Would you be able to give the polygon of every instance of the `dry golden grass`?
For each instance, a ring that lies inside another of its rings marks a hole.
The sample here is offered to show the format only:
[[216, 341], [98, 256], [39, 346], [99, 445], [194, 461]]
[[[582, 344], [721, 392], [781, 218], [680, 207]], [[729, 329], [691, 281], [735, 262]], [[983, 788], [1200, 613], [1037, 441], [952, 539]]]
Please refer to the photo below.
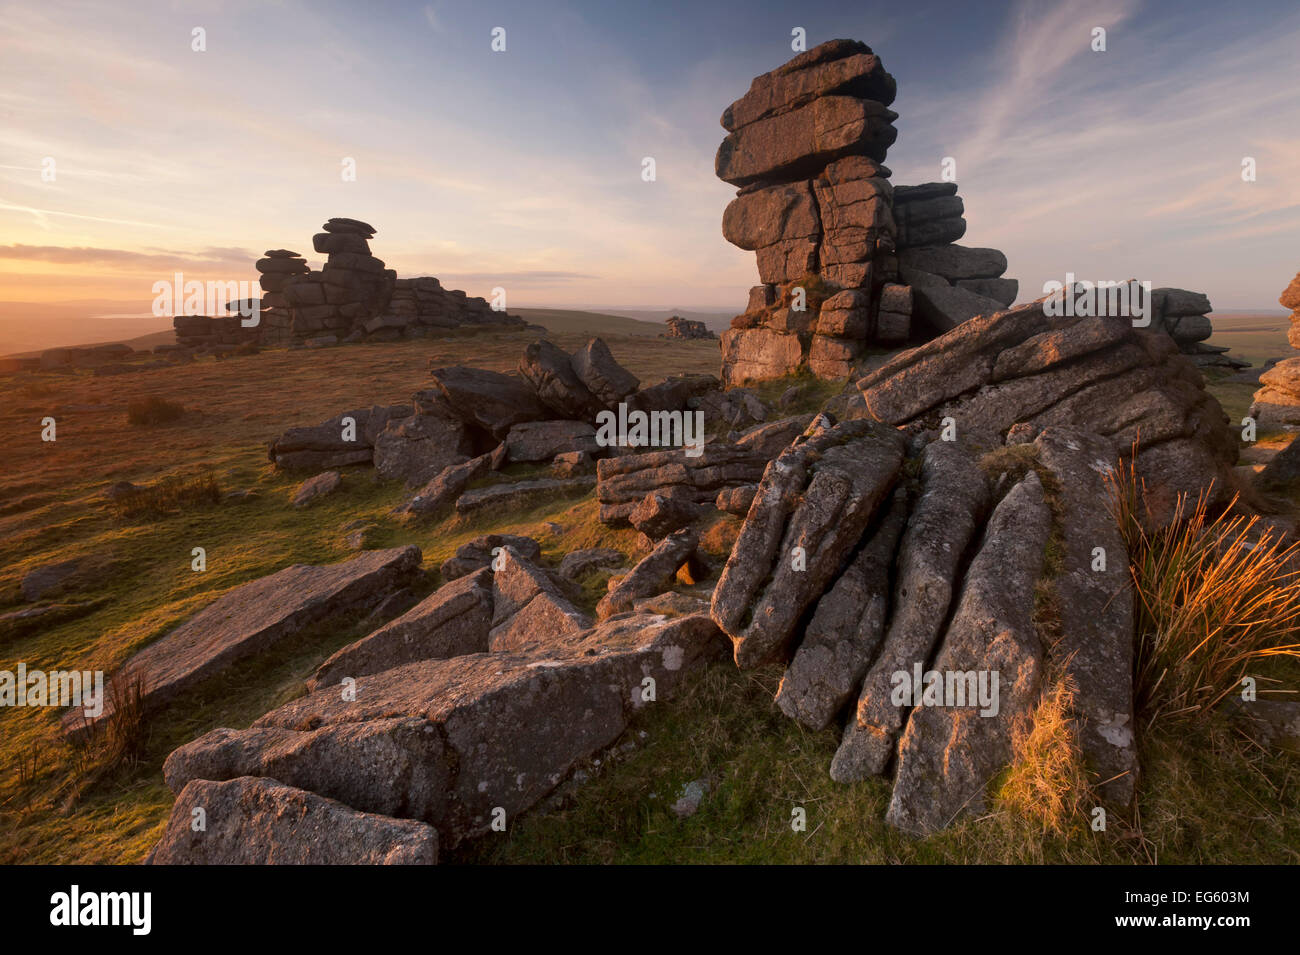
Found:
[[1206, 493], [1189, 509], [1178, 506], [1188, 517], [1171, 527], [1156, 528], [1142, 505], [1142, 489], [1131, 463], [1111, 473], [1112, 506], [1129, 552], [1138, 610], [1135, 670], [1135, 702], [1139, 717], [1147, 723], [1174, 722], [1206, 714], [1238, 688], [1251, 666], [1276, 657], [1300, 658], [1300, 644], [1295, 640], [1300, 621], [1300, 543], [1287, 543], [1256, 516], [1234, 513], [1235, 500], [1215, 517], [1209, 513]]
[[1046, 833], [1064, 836], [1080, 824], [1086, 806], [1090, 805], [1088, 784], [1075, 724], [1072, 716], [1075, 687], [1068, 675], [1062, 675], [1045, 691], [1033, 713], [1014, 728], [1012, 765], [997, 795], [997, 806]]

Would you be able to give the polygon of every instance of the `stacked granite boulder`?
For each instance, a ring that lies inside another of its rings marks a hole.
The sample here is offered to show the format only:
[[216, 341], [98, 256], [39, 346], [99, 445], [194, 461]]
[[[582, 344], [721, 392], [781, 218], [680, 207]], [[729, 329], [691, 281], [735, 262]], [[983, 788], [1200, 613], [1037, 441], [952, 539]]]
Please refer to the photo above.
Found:
[[930, 338], [975, 315], [1003, 309], [1016, 298], [1016, 282], [1001, 278], [1007, 263], [1001, 253], [952, 245], [966, 233], [962, 201], [953, 182], [894, 188], [883, 160], [896, 135], [891, 109], [897, 85], [868, 46], [855, 40], [832, 40], [755, 79], [749, 92], [725, 111], [721, 123], [728, 132], [714, 162], [719, 177], [741, 188], [723, 215], [723, 235], [736, 246], [756, 252], [761, 284], [751, 290], [748, 307], [722, 336], [723, 376], [728, 386], [783, 376], [804, 368], [823, 378], [846, 377], [868, 346], [898, 346], [916, 337]]
[[669, 317], [666, 321], [668, 328], [667, 333], [662, 333], [660, 337], [675, 339], [697, 340], [716, 340], [717, 336], [709, 330], [703, 321], [688, 320], [675, 315]]
[[245, 327], [239, 316], [177, 316], [174, 320], [178, 345], [201, 350], [253, 341], [268, 344], [306, 343], [320, 345], [366, 340], [386, 341], [427, 335], [431, 329], [471, 326], [525, 327], [524, 320], [497, 310], [482, 298], [468, 297], [464, 291], [445, 289], [436, 277], [401, 279], [370, 251], [369, 241], [376, 231], [368, 224], [355, 219], [331, 218], [313, 238], [314, 251], [327, 255], [322, 269], [313, 271], [303, 255], [288, 249], [269, 250], [255, 264], [263, 294], [260, 299], [227, 304], [228, 310], [254, 309], [260, 321]]
[[[1275, 364], [1260, 375], [1261, 388], [1256, 392], [1249, 413], [1261, 427], [1293, 429], [1300, 424], [1300, 357], [1285, 359]], [[1293, 348], [1300, 348], [1300, 273], [1298, 273], [1278, 299], [1281, 305], [1292, 310], [1288, 340]]]
[[[396, 272], [385, 269], [384, 262], [371, 254], [368, 241], [376, 231], [369, 224], [352, 219], [334, 218], [324, 224], [324, 232], [313, 236], [314, 251], [328, 255], [321, 271], [307, 270], [305, 260], [265, 259], [258, 263], [258, 270], [263, 273], [263, 290], [283, 294], [284, 307], [291, 316], [292, 337], [298, 339], [334, 336], [338, 341], [349, 335], [357, 325], [378, 314], [391, 295]], [[276, 264], [281, 261], [300, 262], [302, 266], [290, 272], [287, 266], [279, 266], [285, 273], [283, 278], [263, 265]], [[273, 274], [272, 288], [267, 288], [267, 273]]]
[[1227, 356], [1228, 347], [1210, 345], [1205, 342], [1212, 335], [1213, 329], [1209, 314], [1212, 310], [1208, 297], [1202, 293], [1173, 288], [1158, 288], [1151, 292], [1152, 324], [1170, 335], [1183, 353], [1189, 356], [1198, 367], [1216, 367], [1234, 369], [1249, 367], [1249, 362]]

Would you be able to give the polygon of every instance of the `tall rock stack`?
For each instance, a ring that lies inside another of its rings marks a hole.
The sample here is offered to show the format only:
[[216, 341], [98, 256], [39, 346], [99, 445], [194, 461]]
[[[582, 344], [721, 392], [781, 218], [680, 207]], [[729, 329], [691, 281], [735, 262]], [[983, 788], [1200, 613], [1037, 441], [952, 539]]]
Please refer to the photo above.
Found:
[[[1293, 430], [1300, 425], [1300, 357], [1286, 359], [1274, 365], [1260, 375], [1261, 388], [1256, 392], [1249, 413], [1261, 427], [1285, 427]], [[1279, 297], [1279, 303], [1292, 311], [1288, 340], [1293, 348], [1300, 348], [1300, 274], [1299, 272]]]
[[868, 345], [895, 347], [915, 337], [931, 338], [974, 316], [1003, 309], [1016, 299], [1017, 283], [1001, 277], [1008, 263], [1000, 252], [953, 245], [966, 231], [963, 205], [953, 182], [893, 187], [883, 161], [896, 136], [891, 109], [897, 86], [868, 46], [855, 40], [832, 40], [755, 79], [749, 92], [725, 111], [721, 123], [728, 132], [714, 163], [719, 177], [741, 189], [723, 215], [723, 235], [736, 246], [756, 252], [761, 285], [752, 289], [747, 309], [722, 336], [723, 376], [728, 385], [783, 376], [804, 368], [823, 378], [846, 377]]
[[260, 274], [260, 282], [263, 293], [261, 319], [262, 341], [267, 344], [276, 344], [291, 341], [293, 334], [293, 313], [289, 306], [289, 300], [284, 291], [287, 285], [310, 273], [306, 260], [296, 252], [283, 249], [265, 251], [264, 258], [255, 263], [255, 267]]
[[283, 290], [287, 304], [293, 313], [293, 334], [295, 338], [332, 335], [342, 340], [356, 326], [377, 315], [386, 304], [396, 277], [395, 272], [385, 269], [384, 262], [371, 254], [368, 242], [375, 230], [367, 223], [345, 218], [332, 218], [322, 226], [325, 231], [313, 236], [314, 251], [328, 255], [323, 270], [297, 274], [285, 282]]
[[[823, 374], [846, 373], [872, 333], [873, 303], [881, 284], [873, 277], [873, 259], [893, 248], [890, 172], [882, 163], [897, 134], [891, 105], [897, 85], [868, 46], [853, 40], [833, 40], [795, 57], [784, 66], [756, 78], [747, 94], [727, 108], [720, 121], [728, 133], [717, 153], [715, 167], [718, 177], [739, 187], [739, 193], [724, 213], [723, 235], [736, 246], [756, 252], [761, 285], [752, 290], [748, 309], [722, 337], [724, 379], [730, 384], [782, 376], [806, 365]], [[818, 309], [830, 298], [829, 320], [819, 324]]]

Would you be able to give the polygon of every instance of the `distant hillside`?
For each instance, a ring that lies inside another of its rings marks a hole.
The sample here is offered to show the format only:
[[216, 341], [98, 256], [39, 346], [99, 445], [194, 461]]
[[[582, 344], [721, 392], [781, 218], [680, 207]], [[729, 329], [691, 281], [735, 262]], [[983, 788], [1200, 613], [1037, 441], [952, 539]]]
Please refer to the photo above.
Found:
[[622, 315], [587, 311], [544, 308], [511, 308], [508, 313], [522, 317], [529, 322], [543, 325], [552, 332], [565, 334], [618, 335], [656, 337], [666, 331], [663, 322], [656, 323]]
[[719, 332], [729, 329], [731, 318], [743, 311], [746, 303], [740, 302], [735, 309], [719, 310], [690, 310], [677, 308], [667, 309], [608, 309], [612, 314], [629, 317], [655, 324], [662, 329], [667, 318], [673, 315], [689, 320], [702, 321], [709, 330]]
[[[47, 348], [116, 343], [126, 344], [137, 350], [145, 350], [175, 341], [169, 320], [154, 318], [105, 318], [92, 316], [122, 313], [139, 305], [119, 302], [90, 302], [47, 304], [23, 303], [0, 303], [0, 356], [38, 354]], [[510, 308], [510, 313], [544, 326], [555, 334], [597, 336], [659, 337], [666, 326], [623, 316], [576, 310], [540, 308]]]

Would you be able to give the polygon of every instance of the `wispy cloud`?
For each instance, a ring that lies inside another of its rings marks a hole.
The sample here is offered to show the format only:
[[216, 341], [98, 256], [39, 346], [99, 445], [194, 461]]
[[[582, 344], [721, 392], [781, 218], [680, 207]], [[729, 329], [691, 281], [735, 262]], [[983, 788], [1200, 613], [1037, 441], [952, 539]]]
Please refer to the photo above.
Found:
[[0, 259], [48, 262], [61, 265], [104, 266], [126, 269], [167, 269], [183, 266], [210, 268], [232, 267], [249, 270], [257, 256], [246, 249], [212, 248], [196, 252], [180, 250], [161, 250], [153, 252], [142, 252], [112, 248], [37, 246], [21, 244], [0, 246]]

